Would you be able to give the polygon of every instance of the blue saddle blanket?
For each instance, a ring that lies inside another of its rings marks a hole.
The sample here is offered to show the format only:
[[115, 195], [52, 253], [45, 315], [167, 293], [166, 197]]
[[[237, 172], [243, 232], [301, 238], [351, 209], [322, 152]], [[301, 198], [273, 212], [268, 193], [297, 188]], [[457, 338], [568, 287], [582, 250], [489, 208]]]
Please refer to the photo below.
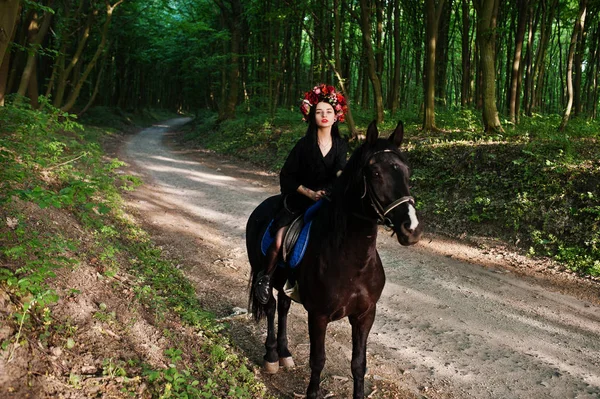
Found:
[[[291, 268], [295, 268], [301, 261], [306, 251], [310, 236], [310, 231], [314, 217], [317, 211], [321, 206], [324, 200], [319, 200], [305, 211], [303, 219], [305, 223], [291, 252], [288, 263]], [[273, 223], [273, 219], [269, 224], [265, 232], [261, 242], [261, 250], [264, 256], [266, 254], [268, 249], [275, 238], [270, 234], [270, 230]], [[285, 266], [281, 261], [279, 266]]]

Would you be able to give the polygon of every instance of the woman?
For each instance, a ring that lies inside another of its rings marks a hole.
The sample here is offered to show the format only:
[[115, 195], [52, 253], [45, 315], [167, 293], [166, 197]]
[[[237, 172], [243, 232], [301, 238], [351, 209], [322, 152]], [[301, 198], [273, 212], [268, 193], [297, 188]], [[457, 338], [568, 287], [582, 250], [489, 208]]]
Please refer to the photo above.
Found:
[[266, 304], [271, 296], [272, 287], [271, 278], [275, 270], [286, 227], [300, 214], [316, 201], [327, 196], [332, 187], [334, 181], [345, 165], [348, 151], [347, 144], [340, 136], [337, 122], [343, 122], [347, 107], [344, 97], [336, 91], [334, 87], [320, 84], [305, 94], [301, 107], [304, 118], [309, 124], [305, 136], [298, 141], [290, 153], [280, 173], [280, 184], [283, 201], [282, 208], [276, 216], [271, 229], [274, 239], [267, 252], [267, 267], [255, 286], [255, 295], [259, 302]]

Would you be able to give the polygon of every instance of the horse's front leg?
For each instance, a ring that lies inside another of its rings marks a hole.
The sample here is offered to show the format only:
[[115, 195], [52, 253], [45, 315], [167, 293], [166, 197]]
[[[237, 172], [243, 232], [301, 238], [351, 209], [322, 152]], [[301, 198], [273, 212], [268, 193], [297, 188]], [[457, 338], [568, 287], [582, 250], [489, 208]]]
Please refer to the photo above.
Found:
[[265, 313], [267, 317], [267, 337], [265, 343], [266, 353], [264, 357], [264, 371], [269, 374], [276, 374], [279, 368], [279, 356], [277, 350], [277, 341], [275, 333], [275, 319], [276, 303], [275, 299], [272, 295], [265, 306]]
[[294, 362], [291, 354], [288, 348], [287, 329], [287, 317], [291, 303], [291, 299], [283, 293], [283, 288], [279, 290], [277, 303], [278, 309], [278, 322], [277, 345], [277, 350], [279, 357], [279, 365], [283, 367], [294, 367]]
[[367, 339], [375, 318], [376, 310], [374, 305], [371, 309], [359, 316], [350, 316], [349, 320], [352, 326], [352, 342], [353, 348], [352, 353], [351, 368], [354, 381], [354, 390], [353, 399], [360, 399], [364, 398], [364, 378], [366, 370], [366, 353]]
[[308, 317], [310, 344], [310, 361], [311, 375], [309, 385], [307, 391], [307, 398], [312, 399], [317, 398], [320, 384], [320, 376], [326, 360], [325, 349], [325, 337], [328, 321], [326, 317], [322, 316], [316, 316], [310, 313], [309, 313]]

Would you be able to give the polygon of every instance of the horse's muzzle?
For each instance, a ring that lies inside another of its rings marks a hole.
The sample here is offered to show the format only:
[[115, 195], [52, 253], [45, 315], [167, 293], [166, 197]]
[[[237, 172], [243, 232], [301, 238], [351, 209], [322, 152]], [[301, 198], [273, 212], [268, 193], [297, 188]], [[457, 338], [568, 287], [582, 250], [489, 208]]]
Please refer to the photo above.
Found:
[[423, 229], [421, 224], [418, 225], [416, 229], [410, 229], [410, 225], [408, 223], [404, 223], [400, 225], [400, 230], [397, 234], [397, 238], [399, 243], [404, 246], [408, 246], [416, 244], [420, 240], [422, 233]]

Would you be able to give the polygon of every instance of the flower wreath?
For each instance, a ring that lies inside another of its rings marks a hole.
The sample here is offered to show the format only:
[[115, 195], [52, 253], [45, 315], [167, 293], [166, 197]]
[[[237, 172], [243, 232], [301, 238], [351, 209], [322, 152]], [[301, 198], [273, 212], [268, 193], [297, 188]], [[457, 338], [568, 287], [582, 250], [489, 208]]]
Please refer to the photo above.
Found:
[[308, 121], [308, 117], [311, 107], [320, 102], [326, 102], [332, 105], [336, 113], [337, 119], [340, 122], [344, 122], [348, 108], [346, 100], [342, 94], [337, 92], [333, 86], [329, 86], [323, 83], [321, 83], [313, 88], [312, 90], [305, 93], [300, 108], [301, 111], [304, 116], [302, 121]]

